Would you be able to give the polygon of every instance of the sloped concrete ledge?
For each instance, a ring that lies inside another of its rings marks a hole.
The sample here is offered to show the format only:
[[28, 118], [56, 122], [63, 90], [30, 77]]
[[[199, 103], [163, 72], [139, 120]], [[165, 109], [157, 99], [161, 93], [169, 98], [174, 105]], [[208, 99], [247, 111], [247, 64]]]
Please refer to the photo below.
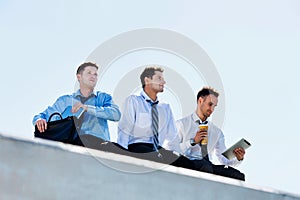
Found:
[[257, 199], [267, 200], [300, 200], [299, 196], [275, 190], [248, 185], [247, 183], [235, 180], [213, 175], [175, 167], [121, 155], [93, 150], [66, 144], [37, 139], [27, 139], [12, 137], [0, 133], [0, 199], [118, 199], [196, 199], [249, 200]]

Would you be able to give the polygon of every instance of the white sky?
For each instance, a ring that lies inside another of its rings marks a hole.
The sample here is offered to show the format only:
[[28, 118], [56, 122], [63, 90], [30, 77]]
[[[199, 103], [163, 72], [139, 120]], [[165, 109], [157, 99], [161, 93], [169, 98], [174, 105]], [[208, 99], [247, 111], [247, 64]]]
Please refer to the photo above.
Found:
[[[32, 117], [53, 103], [59, 95], [73, 92], [75, 83], [75, 71], [78, 65], [84, 61], [95, 48], [112, 37], [124, 32], [147, 27], [173, 30], [188, 37], [200, 45], [214, 62], [223, 82], [226, 99], [226, 117], [223, 129], [228, 147], [242, 137], [247, 138], [253, 145], [247, 152], [244, 163], [238, 168], [246, 174], [247, 182], [254, 185], [273, 188], [299, 194], [299, 189], [295, 182], [300, 179], [300, 161], [297, 157], [299, 153], [298, 142], [300, 138], [297, 127], [300, 113], [299, 75], [300, 29], [300, 0], [246, 0], [206, 1], [202, 0], [186, 1], [165, 0], [143, 1], [137, 0], [133, 1], [75, 0], [64, 1], [60, 0], [43, 1], [33, 0], [24, 1], [8, 0], [0, 0], [0, 57], [2, 75], [0, 84], [1, 98], [0, 132], [27, 138], [33, 138]], [[104, 77], [97, 86], [109, 93], [113, 93]], [[163, 62], [162, 53], [144, 58], [157, 58], [156, 62]], [[197, 86], [191, 80], [191, 87], [196, 90], [202, 86], [202, 82]], [[176, 101], [170, 100], [176, 116]], [[126, 62], [120, 58], [119, 62], [130, 63], [133, 59], [128, 57]], [[173, 64], [178, 58], [173, 58]]]

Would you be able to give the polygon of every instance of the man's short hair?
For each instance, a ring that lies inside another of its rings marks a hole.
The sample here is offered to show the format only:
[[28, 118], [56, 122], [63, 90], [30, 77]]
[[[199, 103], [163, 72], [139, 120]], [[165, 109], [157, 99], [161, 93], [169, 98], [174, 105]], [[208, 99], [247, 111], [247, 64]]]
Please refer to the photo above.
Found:
[[98, 66], [94, 63], [90, 62], [86, 62], [82, 64], [77, 68], [77, 70], [76, 74], [79, 74], [84, 71], [85, 68], [90, 66], [91, 67], [95, 67], [98, 71]]
[[151, 65], [151, 66], [146, 67], [142, 73], [141, 72], [140, 78], [143, 89], [145, 86], [145, 77], [147, 77], [151, 79], [152, 79], [152, 78], [155, 73], [155, 71], [163, 72], [164, 70], [160, 67], [155, 65]]
[[217, 97], [219, 96], [219, 94], [214, 88], [210, 87], [204, 87], [198, 92], [197, 97], [197, 102], [201, 96], [203, 98], [211, 94]]

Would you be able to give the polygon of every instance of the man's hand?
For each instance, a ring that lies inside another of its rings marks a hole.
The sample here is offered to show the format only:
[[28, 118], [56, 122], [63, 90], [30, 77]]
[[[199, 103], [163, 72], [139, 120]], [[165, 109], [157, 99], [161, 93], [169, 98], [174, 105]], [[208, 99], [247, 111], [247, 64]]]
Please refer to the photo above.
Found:
[[80, 108], [83, 108], [86, 113], [87, 109], [87, 106], [81, 103], [82, 102], [79, 102], [75, 103], [72, 107], [72, 113], [76, 113]]
[[240, 161], [244, 159], [245, 151], [243, 148], [238, 148], [234, 149], [233, 153], [234, 153], [238, 161], [239, 160]]
[[47, 123], [45, 119], [38, 119], [36, 122], [37, 127], [38, 129], [41, 133], [45, 131], [46, 129], [47, 131]]
[[202, 131], [198, 130], [194, 138], [195, 143], [198, 144], [205, 138], [207, 137], [207, 131]]

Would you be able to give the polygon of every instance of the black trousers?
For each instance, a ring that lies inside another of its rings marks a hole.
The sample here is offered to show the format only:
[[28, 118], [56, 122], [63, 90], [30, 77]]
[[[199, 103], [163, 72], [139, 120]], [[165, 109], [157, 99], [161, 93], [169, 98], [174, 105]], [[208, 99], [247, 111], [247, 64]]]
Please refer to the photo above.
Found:
[[154, 148], [153, 144], [147, 143], [136, 143], [128, 145], [128, 149], [132, 154], [133, 156], [138, 158], [150, 160], [161, 163], [173, 165], [173, 166], [186, 168], [190, 169], [194, 169], [194, 166], [192, 162], [187, 158], [181, 155], [177, 155], [172, 152], [161, 147], [158, 148], [158, 152], [154, 150]]
[[124, 155], [128, 155], [128, 151], [117, 143], [106, 141], [98, 137], [88, 134], [82, 134], [84, 135], [77, 136], [72, 144], [98, 150], [104, 151], [111, 152]]
[[128, 150], [119, 145], [118, 143], [110, 142], [104, 140], [95, 136], [87, 134], [77, 136], [73, 143], [75, 145], [83, 146], [89, 148], [109, 152], [125, 155], [142, 159], [145, 159], [162, 163], [166, 164], [170, 164], [174, 166], [187, 168], [190, 169], [194, 169], [193, 163], [187, 158], [183, 156], [179, 156], [175, 154], [171, 151], [169, 151], [159, 146], [159, 152], [154, 151], [153, 144], [143, 143], [138, 143], [132, 144], [128, 146]]
[[209, 160], [203, 159], [201, 160], [192, 160], [196, 170], [200, 171], [214, 174], [222, 176], [240, 180], [245, 181], [245, 175], [238, 170], [233, 168], [229, 166], [221, 165], [216, 165], [212, 164]]
[[77, 136], [73, 143], [75, 145], [83, 146], [89, 148], [109, 152], [120, 154], [153, 161], [172, 165], [177, 167], [181, 167], [194, 170], [201, 171], [214, 174], [236, 179], [241, 180], [246, 180], [244, 174], [237, 170], [231, 167], [226, 167], [223, 165], [214, 165], [209, 161], [205, 159], [199, 160], [191, 160], [181, 155], [177, 155], [172, 152], [161, 147], [160, 146], [158, 152], [154, 151], [153, 144], [147, 143], [136, 143], [128, 145], [128, 150], [124, 148], [118, 144], [113, 142], [109, 142], [95, 136], [87, 134]]
[[76, 137], [76, 138], [72, 144], [82, 146], [93, 149], [125, 155], [134, 157], [172, 165], [177, 167], [181, 167], [194, 170], [210, 173], [223, 176], [240, 180], [245, 180], [245, 175], [239, 171], [231, 167], [222, 165], [216, 165], [212, 164], [209, 160], [204, 159], [200, 160], [191, 160], [181, 155], [177, 155], [172, 152], [161, 147], [160, 146], [158, 152], [154, 151], [153, 144], [147, 143], [136, 143], [128, 145], [128, 150], [124, 148], [118, 144], [113, 142], [109, 142], [95, 136], [87, 134], [85, 134]]

